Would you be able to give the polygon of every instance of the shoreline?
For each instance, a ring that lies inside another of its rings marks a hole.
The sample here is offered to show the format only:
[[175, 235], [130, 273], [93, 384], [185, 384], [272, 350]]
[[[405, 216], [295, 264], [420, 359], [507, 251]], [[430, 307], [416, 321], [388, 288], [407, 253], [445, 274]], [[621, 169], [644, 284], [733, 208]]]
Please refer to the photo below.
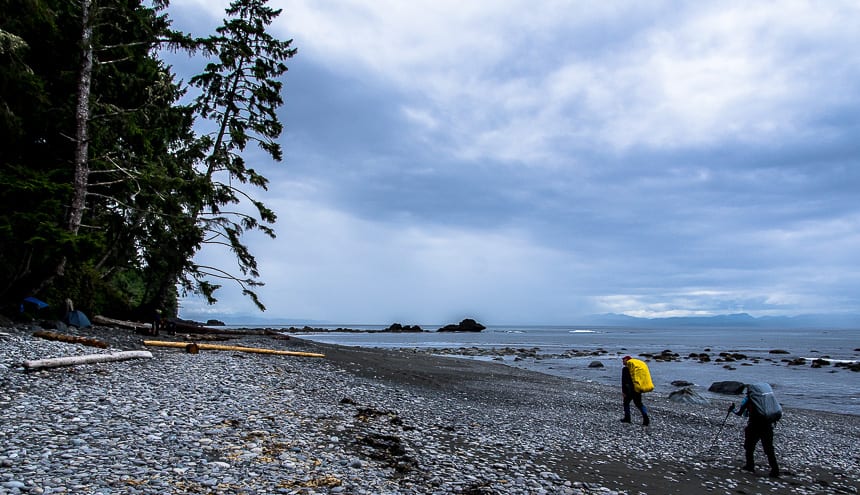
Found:
[[[209, 492], [213, 493], [325, 493], [478, 494], [501, 493], [856, 493], [860, 488], [860, 457], [844, 455], [856, 451], [860, 417], [789, 408], [777, 428], [776, 448], [785, 476], [777, 480], [766, 479], [761, 450], [757, 450], [758, 475], [740, 472], [743, 421], [732, 416], [722, 430], [725, 406], [707, 407], [675, 403], [647, 394], [645, 401], [653, 415], [652, 427], [619, 424], [621, 405], [617, 388], [580, 382], [497, 363], [395, 350], [350, 348], [304, 340], [260, 335], [231, 336], [230, 343], [325, 354], [321, 359], [266, 356], [246, 353], [201, 351], [197, 356], [174, 349], [150, 348], [153, 360], [89, 365], [26, 373], [17, 370], [8, 354], [48, 357], [44, 353], [87, 353], [102, 350], [33, 338], [29, 329], [0, 329], [11, 336], [0, 336], [0, 381], [8, 388], [0, 394], [0, 410], [6, 426], [0, 426], [0, 466], [10, 474], [0, 475], [0, 494], [13, 493], [4, 483], [42, 479], [37, 465], [44, 460], [38, 432], [7, 425], [7, 419], [25, 426], [39, 419], [49, 425], [60, 417], [86, 420], [102, 399], [109, 405], [104, 414], [155, 408], [150, 414], [126, 414], [121, 427], [150, 432], [150, 443], [176, 436], [181, 442], [168, 446], [194, 458], [194, 463], [165, 451], [172, 464], [151, 472], [147, 462], [138, 471], [150, 481], [131, 493], [161, 493], [167, 480], [174, 493], [192, 493], [177, 488], [195, 482], [227, 479], [240, 488]], [[106, 339], [114, 349], [143, 349], [142, 337], [123, 329], [95, 328], [76, 333]], [[206, 448], [231, 445], [242, 439], [257, 439], [255, 447], [232, 456]], [[65, 403], [83, 387], [101, 398], [93, 404]], [[86, 443], [63, 445], [62, 455], [87, 457]], [[128, 479], [106, 477], [115, 490], [131, 486]], [[301, 490], [289, 491], [285, 478], [304, 480]], [[184, 431], [182, 424], [196, 421], [196, 435]], [[40, 404], [38, 414], [18, 407], [22, 404]], [[100, 433], [110, 425], [87, 424], [87, 428]], [[296, 453], [325, 462], [314, 467]], [[268, 482], [243, 477], [261, 471]], [[281, 479], [282, 489], [269, 491], [273, 479]], [[105, 469], [98, 457], [90, 470]], [[160, 340], [185, 340], [179, 336], [160, 336]], [[196, 448], [209, 453], [201, 458], [194, 457]], [[266, 401], [259, 401], [260, 389], [266, 388]], [[40, 411], [54, 408], [54, 416]]]
[[471, 359], [499, 361], [508, 365], [577, 380], [590, 380], [615, 387], [617, 381], [616, 370], [622, 356], [630, 354], [649, 363], [659, 394], [680, 390], [676, 383], [683, 383], [705, 399], [717, 402], [733, 399], [737, 396], [714, 393], [709, 388], [716, 383], [726, 381], [752, 382], [765, 381], [771, 384], [784, 404], [791, 407], [860, 415], [860, 396], [856, 391], [856, 374], [860, 369], [860, 356], [854, 342], [844, 354], [849, 359], [835, 360], [830, 357], [842, 354], [812, 350], [813, 358], [803, 359], [805, 346], [774, 340], [775, 346], [749, 346], [749, 339], [740, 344], [729, 338], [723, 342], [708, 342], [702, 339], [695, 343], [645, 343], [641, 340], [631, 344], [614, 334], [605, 341], [601, 338], [560, 344], [555, 336], [539, 335], [536, 340], [520, 339], [516, 342], [505, 342], [505, 335], [471, 336], [442, 340], [405, 336], [358, 338], [346, 333], [332, 338], [325, 334], [305, 335], [298, 334], [299, 338], [359, 347], [396, 348], [440, 355], [465, 356]]

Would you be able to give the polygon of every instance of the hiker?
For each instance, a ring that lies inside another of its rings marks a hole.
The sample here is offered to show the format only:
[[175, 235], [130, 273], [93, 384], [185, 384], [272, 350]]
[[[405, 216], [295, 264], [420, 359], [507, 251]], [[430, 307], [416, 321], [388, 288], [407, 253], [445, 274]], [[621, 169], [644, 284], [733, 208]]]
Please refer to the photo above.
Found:
[[156, 309], [153, 314], [152, 322], [151, 324], [150, 335], [158, 336], [160, 332], [162, 325], [162, 315], [160, 309]]
[[[647, 373], [647, 367], [642, 361], [634, 359], [629, 355], [622, 358], [623, 365], [621, 382], [623, 399], [624, 416], [620, 421], [626, 423], [631, 423], [631, 414], [630, 403], [633, 402], [641, 413], [643, 419], [642, 426], [649, 426], [650, 421], [647, 410], [642, 401], [642, 390], [637, 390], [630, 369], [630, 365], [637, 366], [641, 365]], [[647, 382], [651, 383], [649, 375]], [[653, 390], [653, 384], [651, 384], [651, 390]]]
[[764, 383], [747, 384], [747, 394], [736, 411], [733, 402], [730, 410], [738, 416], [748, 416], [748, 422], [744, 432], [745, 464], [742, 469], [751, 472], [755, 472], [754, 454], [757, 443], [761, 441], [762, 447], [767, 457], [770, 468], [769, 476], [775, 478], [781, 476], [777, 461], [773, 444], [774, 434], [774, 424], [781, 418], [782, 412], [781, 407], [774, 397], [770, 384]]

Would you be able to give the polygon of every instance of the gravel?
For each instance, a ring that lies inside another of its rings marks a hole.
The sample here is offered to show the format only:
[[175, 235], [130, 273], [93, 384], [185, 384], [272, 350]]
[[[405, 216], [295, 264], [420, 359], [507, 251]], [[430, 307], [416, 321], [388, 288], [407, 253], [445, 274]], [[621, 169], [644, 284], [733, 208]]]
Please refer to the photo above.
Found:
[[[723, 427], [726, 409], [674, 403], [652, 394], [645, 397], [653, 417], [651, 427], [620, 424], [620, 393], [613, 388], [530, 372], [498, 364], [394, 350], [354, 349], [263, 335], [227, 336], [227, 344], [325, 353], [325, 358], [267, 355], [247, 352], [202, 350], [195, 355], [181, 349], [143, 345], [143, 338], [129, 330], [105, 327], [66, 331], [110, 343], [105, 349], [33, 337], [34, 327], [12, 326], [0, 330], [0, 494], [335, 494], [455, 494], [816, 493], [858, 493], [860, 473], [860, 417], [789, 409], [776, 429], [776, 446], [784, 477], [769, 480], [763, 454], [758, 450], [759, 474], [742, 473], [742, 421], [732, 415]], [[141, 349], [152, 351], [153, 358], [26, 371], [21, 364], [27, 360]], [[199, 335], [160, 336], [163, 340], [199, 341]]]

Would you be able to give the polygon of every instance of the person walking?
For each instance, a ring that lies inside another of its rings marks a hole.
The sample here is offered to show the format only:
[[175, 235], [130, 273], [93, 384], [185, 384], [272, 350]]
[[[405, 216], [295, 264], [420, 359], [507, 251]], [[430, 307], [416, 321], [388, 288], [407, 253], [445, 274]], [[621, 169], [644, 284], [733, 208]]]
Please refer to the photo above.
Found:
[[642, 425], [647, 427], [650, 423], [650, 420], [647, 409], [642, 401], [642, 392], [635, 389], [634, 382], [628, 364], [632, 360], [631, 356], [624, 356], [622, 359], [623, 364], [621, 384], [623, 399], [624, 416], [620, 421], [626, 423], [631, 423], [631, 409], [630, 404], [633, 402], [642, 415], [643, 420]]
[[775, 478], [781, 476], [775, 453], [774, 444], [774, 424], [782, 415], [781, 407], [774, 397], [773, 392], [769, 384], [765, 383], [747, 384], [747, 394], [736, 410], [733, 403], [731, 410], [738, 416], [748, 416], [748, 422], [744, 432], [745, 465], [741, 468], [750, 472], [755, 472], [754, 454], [756, 446], [760, 440], [770, 468], [769, 476]]

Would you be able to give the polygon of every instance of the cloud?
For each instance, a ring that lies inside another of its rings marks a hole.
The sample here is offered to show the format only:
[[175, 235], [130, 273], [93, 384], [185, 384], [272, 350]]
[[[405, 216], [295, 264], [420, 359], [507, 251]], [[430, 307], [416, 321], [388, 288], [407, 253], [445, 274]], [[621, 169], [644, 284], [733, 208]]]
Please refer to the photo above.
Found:
[[[850, 311], [860, 303], [860, 271], [857, 267], [860, 170], [860, 59], [856, 55], [860, 7], [854, 2], [755, 4], [732, 2], [501, 2], [282, 1], [271, 5], [285, 9], [275, 29], [299, 48], [285, 80], [284, 164], [254, 166], [273, 180], [264, 200], [279, 212], [278, 241], [250, 238], [267, 284], [263, 294], [271, 315], [358, 322], [446, 323], [468, 315], [494, 322], [568, 323], [581, 314], [606, 311], [656, 316], [746, 311], [755, 314]], [[190, 26], [219, 22], [221, 11], [187, 0], [170, 4]], [[250, 305], [225, 290], [218, 307], [226, 313], [250, 313]]]
[[[805, 131], [810, 107], [842, 103], [823, 91], [834, 83], [821, 74], [821, 58], [832, 61], [854, 59], [850, 41], [858, 41], [851, 28], [857, 9], [849, 4], [823, 10], [819, 5], [795, 2], [777, 10], [768, 5], [664, 3], [640, 18], [643, 7], [621, 2], [602, 9], [563, 8], [559, 5], [510, 2], [466, 6], [445, 2], [414, 3], [338, 2], [338, 8], [329, 9], [317, 2], [296, 2], [285, 7], [285, 22], [305, 45], [311, 57], [330, 67], [376, 79], [409, 95], [412, 100], [404, 111], [422, 115], [426, 133], [445, 126], [457, 138], [451, 150], [459, 158], [510, 160], [531, 164], [565, 160], [556, 143], [567, 140], [577, 147], [594, 141], [622, 152], [636, 147], [671, 148], [710, 145], [727, 140], [770, 143]], [[607, 30], [606, 37], [595, 36], [594, 23]]]
[[[263, 272], [269, 274], [266, 286], [259, 291], [270, 312], [277, 317], [324, 319], [341, 323], [449, 323], [463, 318], [480, 316], [486, 320], [527, 322], [532, 312], [544, 306], [546, 310], [569, 312], [570, 308], [558, 305], [559, 301], [540, 302], [531, 295], [559, 283], [558, 276], [572, 267], [566, 256], [535, 244], [520, 233], [513, 231], [470, 231], [453, 228], [381, 223], [357, 219], [341, 211], [333, 210], [314, 200], [316, 192], [306, 187], [297, 186], [291, 190], [306, 191], [301, 198], [273, 200], [272, 205], [282, 212], [279, 224], [287, 238], [276, 242], [254, 242]], [[197, 260], [202, 263], [229, 264], [230, 256], [206, 251]], [[232, 306], [219, 305], [224, 312], [252, 314], [250, 302], [237, 303], [231, 294]], [[196, 304], [183, 308], [189, 312], [201, 311]], [[223, 293], [237, 292], [235, 287], [224, 286]]]

